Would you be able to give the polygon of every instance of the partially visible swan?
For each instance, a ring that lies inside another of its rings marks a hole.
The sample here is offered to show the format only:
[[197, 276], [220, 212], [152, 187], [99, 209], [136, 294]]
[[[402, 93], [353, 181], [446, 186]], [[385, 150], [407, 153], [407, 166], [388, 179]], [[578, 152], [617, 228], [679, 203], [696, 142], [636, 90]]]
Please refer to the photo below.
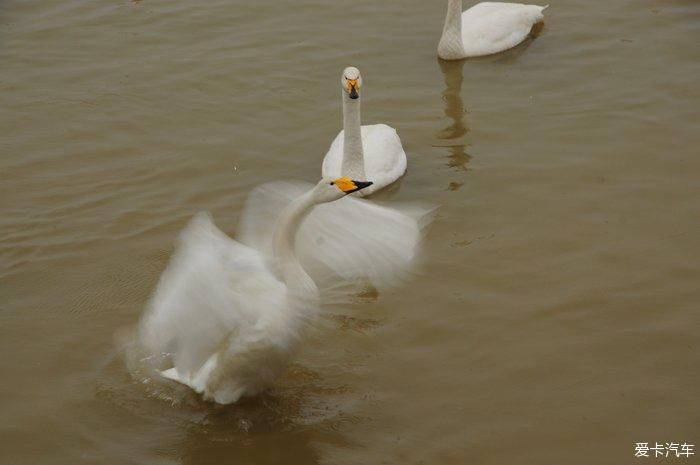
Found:
[[475, 5], [462, 13], [462, 0], [448, 0], [448, 8], [442, 35], [438, 47], [438, 57], [447, 60], [454, 60], [497, 53], [512, 48], [527, 38], [536, 24], [543, 22], [544, 18], [542, 11], [549, 6], [528, 5], [516, 3], [484, 2]]
[[275, 220], [270, 254], [233, 240], [217, 228], [206, 213], [197, 215], [182, 233], [177, 251], [160, 280], [154, 295], [140, 323], [139, 334], [141, 345], [153, 359], [164, 353], [169, 354], [172, 367], [161, 372], [163, 376], [187, 385], [208, 399], [223, 404], [236, 402], [241, 396], [256, 394], [270, 384], [286, 366], [300, 342], [305, 328], [318, 312], [320, 291], [297, 259], [295, 243], [300, 226], [315, 206], [333, 201], [371, 186], [372, 182], [360, 182], [343, 177], [338, 179], [326, 178], [287, 205]]
[[358, 69], [354, 67], [348, 67], [343, 72], [341, 79], [341, 97], [343, 104], [343, 129], [334, 140], [323, 161], [322, 172], [323, 177], [334, 177], [347, 176], [353, 179], [372, 179], [374, 183], [370, 188], [363, 190], [356, 195], [363, 196], [371, 194], [393, 183], [405, 173], [407, 165], [406, 155], [395, 129], [385, 124], [367, 125], [361, 126], [360, 106], [361, 98], [362, 78]]

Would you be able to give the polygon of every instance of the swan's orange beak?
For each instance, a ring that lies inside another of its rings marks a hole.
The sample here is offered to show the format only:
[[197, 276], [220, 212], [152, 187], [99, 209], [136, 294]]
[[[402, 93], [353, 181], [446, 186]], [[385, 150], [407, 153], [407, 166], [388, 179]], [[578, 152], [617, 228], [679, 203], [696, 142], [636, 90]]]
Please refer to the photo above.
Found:
[[351, 99], [357, 99], [359, 96], [358, 89], [359, 91], [358, 80], [356, 79], [347, 79], [346, 82], [348, 92]]
[[347, 177], [342, 177], [333, 181], [333, 184], [346, 194], [349, 194], [358, 191], [367, 187], [373, 184], [373, 182], [355, 181]]

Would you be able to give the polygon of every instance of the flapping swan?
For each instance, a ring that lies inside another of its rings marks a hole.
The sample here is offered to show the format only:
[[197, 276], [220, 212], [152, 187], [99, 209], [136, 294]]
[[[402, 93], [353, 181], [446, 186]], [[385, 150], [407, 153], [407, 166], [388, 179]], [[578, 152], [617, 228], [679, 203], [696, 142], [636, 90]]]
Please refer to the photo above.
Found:
[[[318, 206], [308, 215], [297, 233], [296, 246], [297, 255], [304, 268], [321, 289], [324, 302], [338, 303], [347, 298], [347, 293], [355, 291], [358, 284], [363, 287], [368, 284], [381, 291], [403, 284], [412, 277], [425, 233], [436, 212], [435, 206], [414, 202], [378, 202], [348, 196], [336, 202]], [[272, 250], [274, 221], [297, 197], [307, 191], [310, 185], [302, 182], [277, 181], [263, 185], [253, 190], [249, 196], [238, 228], [239, 240], [246, 245], [268, 253]], [[338, 290], [337, 285], [342, 282], [346, 286]]]
[[319, 290], [297, 259], [295, 243], [300, 227], [315, 206], [338, 200], [347, 195], [370, 186], [372, 182], [359, 182], [343, 177], [338, 179], [326, 178], [288, 204], [278, 216], [273, 226], [270, 255], [231, 239], [217, 228], [206, 213], [197, 215], [182, 233], [177, 251], [160, 280], [155, 293], [140, 323], [139, 332], [141, 344], [147, 353], [155, 358], [167, 353], [172, 367], [161, 372], [163, 376], [187, 385], [208, 399], [223, 404], [233, 403], [243, 396], [256, 394], [269, 385], [287, 365], [300, 342], [305, 328], [314, 317], [319, 307]]
[[374, 183], [371, 187], [360, 192], [359, 196], [368, 195], [393, 183], [405, 173], [407, 165], [406, 155], [395, 129], [385, 124], [367, 125], [361, 126], [360, 108], [362, 80], [359, 70], [354, 67], [347, 67], [341, 77], [343, 112], [343, 129], [334, 140], [323, 161], [322, 172], [324, 177], [336, 177], [345, 176], [355, 179], [372, 179]]
[[528, 5], [515, 3], [485, 2], [479, 3], [462, 13], [462, 0], [448, 0], [448, 8], [442, 36], [438, 46], [438, 57], [447, 60], [454, 60], [497, 53], [512, 48], [528, 37], [534, 26], [544, 20], [543, 11], [547, 6]]

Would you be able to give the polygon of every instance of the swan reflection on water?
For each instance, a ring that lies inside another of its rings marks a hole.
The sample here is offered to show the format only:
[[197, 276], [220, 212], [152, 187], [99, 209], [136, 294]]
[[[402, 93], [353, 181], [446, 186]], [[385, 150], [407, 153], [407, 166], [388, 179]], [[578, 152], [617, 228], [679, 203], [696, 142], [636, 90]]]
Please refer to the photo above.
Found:
[[449, 141], [437, 145], [447, 148], [450, 153], [447, 167], [465, 171], [472, 156], [465, 151], [466, 143], [464, 139], [469, 130], [465, 122], [465, 109], [461, 94], [463, 79], [463, 61], [448, 61], [437, 59], [443, 74], [446, 88], [442, 93], [442, 97], [445, 104], [444, 114], [453, 122], [437, 134], [438, 139]]

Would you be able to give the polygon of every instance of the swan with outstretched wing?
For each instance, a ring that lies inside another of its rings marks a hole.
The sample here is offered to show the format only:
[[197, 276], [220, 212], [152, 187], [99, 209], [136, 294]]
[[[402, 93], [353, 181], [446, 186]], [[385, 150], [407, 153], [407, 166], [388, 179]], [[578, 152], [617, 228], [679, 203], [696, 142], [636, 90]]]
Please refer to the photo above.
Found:
[[362, 182], [343, 177], [335, 179], [325, 178], [289, 202], [277, 215], [271, 231], [270, 248], [263, 251], [232, 239], [218, 229], [207, 214], [198, 214], [181, 234], [176, 252], [163, 275], [139, 325], [139, 339], [148, 359], [160, 364], [162, 353], [167, 355], [164, 361], [171, 366], [157, 366], [162, 376], [189, 386], [205, 398], [223, 404], [235, 402], [242, 396], [254, 395], [269, 385], [286, 367], [302, 339], [305, 330], [317, 314], [319, 306], [318, 288], [297, 257], [295, 242], [301, 225], [315, 206], [339, 200], [349, 194], [370, 186], [372, 182]]

